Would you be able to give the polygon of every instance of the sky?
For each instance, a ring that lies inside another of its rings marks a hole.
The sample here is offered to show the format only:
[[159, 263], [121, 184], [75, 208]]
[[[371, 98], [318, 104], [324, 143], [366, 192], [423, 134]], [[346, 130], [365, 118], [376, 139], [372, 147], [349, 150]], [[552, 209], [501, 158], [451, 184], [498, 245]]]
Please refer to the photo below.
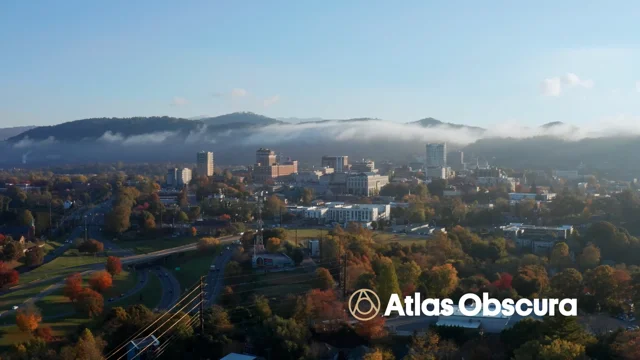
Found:
[[599, 123], [640, 121], [640, 41], [639, 32], [640, 2], [634, 1], [428, 1], [348, 1], [138, 0], [84, 1], [4, 0], [0, 2], [0, 127], [27, 125], [50, 125], [84, 118], [165, 115], [179, 117], [213, 116], [238, 111], [250, 111], [268, 116], [335, 119], [373, 117], [402, 123], [430, 117], [450, 122], [487, 127], [507, 123], [535, 125], [559, 120], [576, 125]]

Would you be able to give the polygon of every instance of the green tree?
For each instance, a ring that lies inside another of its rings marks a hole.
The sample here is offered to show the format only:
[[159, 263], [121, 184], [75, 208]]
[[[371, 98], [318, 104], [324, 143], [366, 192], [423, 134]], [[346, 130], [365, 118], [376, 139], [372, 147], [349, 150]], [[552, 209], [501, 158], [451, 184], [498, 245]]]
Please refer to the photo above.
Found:
[[607, 265], [601, 265], [592, 270], [588, 270], [585, 274], [585, 285], [600, 303], [603, 304], [609, 300], [613, 300], [614, 295], [616, 294], [617, 286], [618, 285], [614, 276], [615, 269]]
[[89, 329], [85, 329], [78, 340], [78, 342], [73, 346], [68, 346], [63, 348], [60, 353], [60, 358], [63, 360], [75, 360], [79, 359], [94, 360], [99, 360], [104, 358], [103, 354], [103, 350], [105, 346], [105, 342], [99, 338], [95, 338]]
[[524, 297], [534, 297], [542, 293], [549, 285], [549, 279], [545, 268], [539, 265], [527, 265], [519, 268], [518, 273], [513, 279], [512, 286], [518, 293], [520, 295]]
[[447, 298], [454, 291], [458, 284], [457, 270], [450, 264], [446, 264], [439, 266], [435, 266], [429, 270], [423, 271], [419, 278], [419, 283], [418, 290], [425, 296], [433, 298]]
[[272, 311], [270, 307], [269, 302], [267, 298], [261, 295], [256, 295], [258, 296], [254, 296], [253, 302], [255, 315], [260, 321], [264, 321], [269, 319], [272, 315]]
[[24, 253], [23, 251], [23, 247], [21, 243], [17, 241], [10, 241], [5, 244], [2, 250], [3, 255], [5, 260], [11, 261], [13, 260], [17, 260], [22, 257]]
[[399, 283], [400, 288], [403, 289], [410, 285], [416, 285], [418, 278], [421, 273], [421, 269], [419, 265], [414, 261], [408, 261], [403, 263], [397, 264], [396, 268], [396, 272]]
[[304, 188], [302, 192], [302, 196], [301, 198], [303, 205], [307, 206], [311, 205], [311, 203], [314, 199], [315, 197], [313, 189], [309, 188]]
[[578, 261], [581, 267], [585, 269], [590, 269], [594, 268], [600, 264], [601, 255], [600, 253], [600, 249], [591, 243], [585, 247], [582, 252], [580, 256]]
[[561, 269], [571, 265], [571, 258], [569, 252], [569, 246], [564, 242], [557, 242], [554, 246], [551, 252], [550, 260], [550, 264], [555, 267]]
[[45, 255], [44, 251], [41, 247], [37, 246], [27, 251], [25, 255], [26, 265], [29, 266], [37, 266], [42, 264], [44, 260]]
[[189, 222], [189, 218], [187, 214], [183, 211], [180, 211], [177, 215], [177, 221], [184, 224]]
[[578, 298], [582, 293], [584, 287], [582, 274], [574, 268], [568, 268], [557, 274], [552, 277], [550, 282], [552, 291], [557, 298]]
[[382, 302], [382, 308], [386, 308], [388, 300], [392, 294], [401, 294], [400, 288], [394, 265], [391, 259], [386, 257], [381, 257], [376, 263], [376, 285], [377, 293]]
[[327, 290], [331, 289], [335, 286], [335, 282], [330, 272], [326, 268], [320, 267], [316, 269], [316, 276], [313, 281], [312, 286], [313, 288], [323, 290]]
[[18, 216], [18, 221], [20, 225], [25, 226], [29, 226], [33, 224], [34, 220], [34, 218], [30, 210], [24, 209], [25, 210], [21, 210]]

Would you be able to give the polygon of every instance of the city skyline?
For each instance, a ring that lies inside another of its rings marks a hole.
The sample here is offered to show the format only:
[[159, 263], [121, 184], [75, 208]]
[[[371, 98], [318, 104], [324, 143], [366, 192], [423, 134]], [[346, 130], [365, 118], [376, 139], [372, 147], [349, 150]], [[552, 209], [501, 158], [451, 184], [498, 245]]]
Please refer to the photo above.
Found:
[[25, 125], [48, 125], [85, 118], [163, 115], [188, 118], [206, 115], [213, 116], [239, 111], [250, 111], [273, 117], [315, 117], [329, 119], [372, 117], [403, 123], [432, 116], [443, 121], [486, 127], [511, 122], [533, 125], [561, 121], [581, 126], [594, 123], [623, 122], [634, 127], [640, 112], [640, 71], [634, 65], [640, 58], [640, 48], [635, 33], [635, 15], [640, 5], [625, 1], [626, 12], [602, 3], [584, 7], [580, 2], [517, 4], [502, 1], [490, 4], [468, 4], [462, 9], [449, 4], [424, 4], [415, 0], [398, 5], [382, 1], [322, 4], [295, 4], [279, 1], [245, 7], [234, 3], [218, 4], [202, 1], [189, 1], [189, 6], [175, 5], [165, 1], [111, 2], [108, 6], [71, 1], [60, 4], [9, 2], [0, 5], [0, 47], [11, 56], [0, 58], [0, 120], [2, 127]]

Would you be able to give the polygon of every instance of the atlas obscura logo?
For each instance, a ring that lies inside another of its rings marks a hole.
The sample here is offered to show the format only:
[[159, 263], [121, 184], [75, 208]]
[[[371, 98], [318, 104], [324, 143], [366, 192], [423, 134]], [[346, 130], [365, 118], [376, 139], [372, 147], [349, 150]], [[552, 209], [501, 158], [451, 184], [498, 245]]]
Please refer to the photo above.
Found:
[[[481, 299], [478, 295], [470, 293], [462, 296], [458, 302], [457, 309], [463, 316], [476, 316], [481, 313], [485, 316], [511, 316], [515, 314], [525, 317], [534, 314], [538, 316], [555, 316], [557, 311], [564, 316], [577, 316], [577, 299], [559, 299], [555, 298], [545, 299], [519, 299], [518, 301], [508, 298], [501, 301], [490, 297], [488, 293], [483, 293]], [[450, 299], [439, 299], [429, 298], [422, 300], [420, 293], [416, 293], [412, 296], [405, 296], [403, 302], [398, 294], [391, 294], [383, 315], [388, 316], [395, 312], [400, 316], [450, 316], [454, 314], [454, 301]], [[380, 313], [381, 302], [378, 296], [374, 291], [367, 289], [360, 289], [352, 294], [348, 303], [351, 314], [356, 320], [367, 321], [373, 319]]]

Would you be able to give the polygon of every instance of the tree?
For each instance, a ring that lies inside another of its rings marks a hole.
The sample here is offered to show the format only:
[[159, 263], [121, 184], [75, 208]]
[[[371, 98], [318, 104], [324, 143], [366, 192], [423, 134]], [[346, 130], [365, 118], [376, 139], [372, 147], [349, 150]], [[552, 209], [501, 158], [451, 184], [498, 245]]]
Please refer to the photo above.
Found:
[[201, 213], [201, 209], [200, 206], [194, 206], [189, 209], [189, 211], [188, 215], [190, 220], [193, 221], [194, 221], [200, 218]]
[[24, 254], [23, 247], [21, 243], [17, 241], [10, 241], [5, 244], [2, 250], [3, 255], [5, 259], [11, 261], [20, 259]]
[[268, 299], [262, 295], [256, 295], [253, 299], [253, 303], [255, 315], [260, 321], [264, 321], [269, 319], [272, 315], [272, 311], [270, 307]]
[[592, 270], [588, 270], [585, 274], [585, 285], [600, 303], [603, 304], [608, 300], [612, 300], [616, 292], [618, 285], [614, 276], [614, 269], [607, 265], [601, 265]]
[[419, 278], [419, 284], [418, 289], [425, 296], [435, 298], [447, 298], [455, 289], [459, 281], [457, 274], [457, 270], [450, 264], [445, 264], [432, 267], [430, 271], [429, 270], [423, 271]]
[[575, 269], [569, 268], [553, 276], [551, 280], [551, 287], [556, 297], [561, 298], [578, 298], [582, 293], [584, 287], [582, 274]]
[[193, 238], [194, 237], [197, 235], [197, 231], [196, 227], [191, 227], [190, 231]]
[[142, 214], [144, 214], [144, 220], [143, 227], [146, 232], [155, 230], [157, 226], [156, 227], [155, 217], [150, 212], [146, 211]]
[[28, 306], [19, 309], [16, 314], [16, 324], [21, 331], [25, 332], [32, 333], [38, 328], [39, 324], [42, 320], [41, 314], [38, 308], [33, 305], [26, 305]]
[[360, 321], [356, 323], [355, 328], [355, 332], [360, 336], [369, 341], [383, 338], [387, 336], [387, 332], [385, 326], [385, 318], [381, 316], [378, 316], [368, 321]]
[[389, 350], [380, 349], [378, 348], [366, 354], [362, 357], [362, 360], [395, 360], [396, 358], [393, 353]]
[[545, 268], [539, 265], [527, 265], [519, 268], [518, 273], [513, 279], [513, 287], [518, 293], [520, 295], [524, 297], [534, 297], [539, 294], [547, 288], [549, 284], [548, 276]]
[[231, 260], [233, 261], [229, 261], [225, 267], [225, 277], [236, 277], [242, 274], [242, 266], [238, 262]]
[[550, 264], [555, 267], [561, 269], [571, 265], [571, 258], [569, 253], [569, 249], [568, 245], [564, 242], [557, 242], [554, 246], [551, 252], [550, 260]]
[[295, 248], [293, 252], [291, 257], [294, 262], [295, 266], [298, 266], [303, 262], [304, 258], [304, 254], [303, 250], [299, 248]]
[[32, 214], [29, 210], [25, 209], [21, 210], [18, 216], [18, 223], [23, 226], [30, 226], [34, 223], [34, 218]]
[[81, 273], [72, 273], [65, 281], [65, 285], [63, 291], [64, 295], [69, 298], [72, 302], [75, 301], [82, 290], [82, 285], [83, 281]]
[[181, 211], [177, 214], [177, 218], [178, 222], [185, 224], [189, 222], [189, 219], [188, 215], [183, 211]]
[[122, 271], [122, 264], [120, 258], [119, 258], [115, 256], [108, 256], [106, 264], [106, 268], [107, 272], [113, 276], [120, 274]]
[[35, 330], [34, 334], [36, 337], [41, 339], [48, 343], [53, 341], [54, 339], [53, 333], [51, 327], [47, 326], [43, 326], [45, 327], [39, 327]]
[[0, 288], [9, 287], [18, 284], [19, 280], [19, 273], [15, 270], [8, 267], [4, 262], [0, 261]]
[[585, 269], [590, 269], [594, 268], [600, 264], [601, 255], [600, 253], [600, 249], [591, 243], [585, 247], [582, 252], [580, 256], [578, 261], [581, 267]]
[[283, 201], [276, 195], [272, 195], [265, 200], [264, 207], [266, 216], [275, 217], [286, 212], [286, 207]]
[[434, 332], [428, 330], [427, 332], [421, 335], [414, 335], [411, 341], [411, 345], [409, 349], [409, 354], [402, 360], [436, 360], [436, 355], [439, 350], [440, 337]]
[[304, 188], [302, 192], [302, 196], [301, 198], [303, 205], [307, 206], [311, 205], [311, 203], [314, 199], [315, 195], [314, 194], [314, 190], [310, 188]]
[[392, 294], [400, 294], [401, 292], [394, 265], [391, 259], [387, 257], [381, 257], [376, 263], [374, 268], [376, 272], [376, 289], [382, 303], [382, 308], [386, 308], [389, 299]]
[[421, 272], [420, 266], [413, 260], [402, 263], [396, 265], [396, 272], [398, 279], [400, 288], [403, 289], [410, 285], [416, 285]]
[[63, 348], [60, 353], [60, 358], [63, 360], [74, 360], [78, 359], [97, 360], [104, 359], [103, 351], [106, 344], [102, 339], [94, 337], [90, 330], [87, 327], [80, 336], [77, 343], [73, 346], [68, 346]]
[[44, 259], [45, 256], [44, 251], [41, 247], [37, 246], [27, 251], [25, 259], [26, 263], [27, 266], [31, 266], [31, 267], [40, 265], [43, 263]]
[[78, 251], [93, 254], [104, 251], [104, 244], [94, 239], [88, 239], [88, 240], [81, 243], [78, 247]]
[[640, 359], [640, 330], [636, 330], [634, 331], [629, 331], [619, 332], [614, 341], [611, 345], [611, 348], [620, 359], [627, 360], [633, 360]]
[[560, 339], [557, 339], [550, 343], [551, 344], [541, 346], [539, 351], [539, 355], [541, 359], [550, 360], [574, 360], [583, 358], [585, 354], [585, 346]]
[[77, 296], [75, 304], [78, 311], [86, 314], [90, 317], [96, 317], [102, 313], [104, 304], [104, 300], [101, 294], [93, 290], [88, 288], [84, 288]]
[[94, 273], [89, 280], [89, 283], [92, 289], [100, 293], [102, 293], [106, 290], [111, 287], [113, 282], [112, 277], [110, 273], [106, 271], [99, 271]]
[[335, 282], [330, 272], [326, 268], [320, 267], [316, 269], [315, 275], [316, 275], [313, 281], [312, 286], [314, 289], [327, 290], [331, 289], [335, 286]]
[[219, 251], [220, 247], [221, 244], [219, 239], [211, 237], [205, 237], [198, 240], [197, 247], [198, 251], [203, 252], [215, 252]]
[[306, 305], [297, 307], [296, 318], [304, 317], [303, 314], [308, 312], [309, 318], [316, 326], [317, 330], [332, 330], [340, 328], [343, 322], [346, 318], [345, 308], [343, 303], [338, 300], [335, 290], [332, 289], [325, 291], [314, 289], [307, 293], [305, 299]]
[[108, 230], [115, 233], [122, 233], [128, 230], [131, 226], [130, 220], [131, 214], [131, 204], [117, 204], [107, 215], [105, 221], [105, 225]]
[[279, 252], [281, 245], [281, 240], [278, 238], [272, 237], [268, 239], [266, 244], [266, 248], [268, 252], [273, 253]]

